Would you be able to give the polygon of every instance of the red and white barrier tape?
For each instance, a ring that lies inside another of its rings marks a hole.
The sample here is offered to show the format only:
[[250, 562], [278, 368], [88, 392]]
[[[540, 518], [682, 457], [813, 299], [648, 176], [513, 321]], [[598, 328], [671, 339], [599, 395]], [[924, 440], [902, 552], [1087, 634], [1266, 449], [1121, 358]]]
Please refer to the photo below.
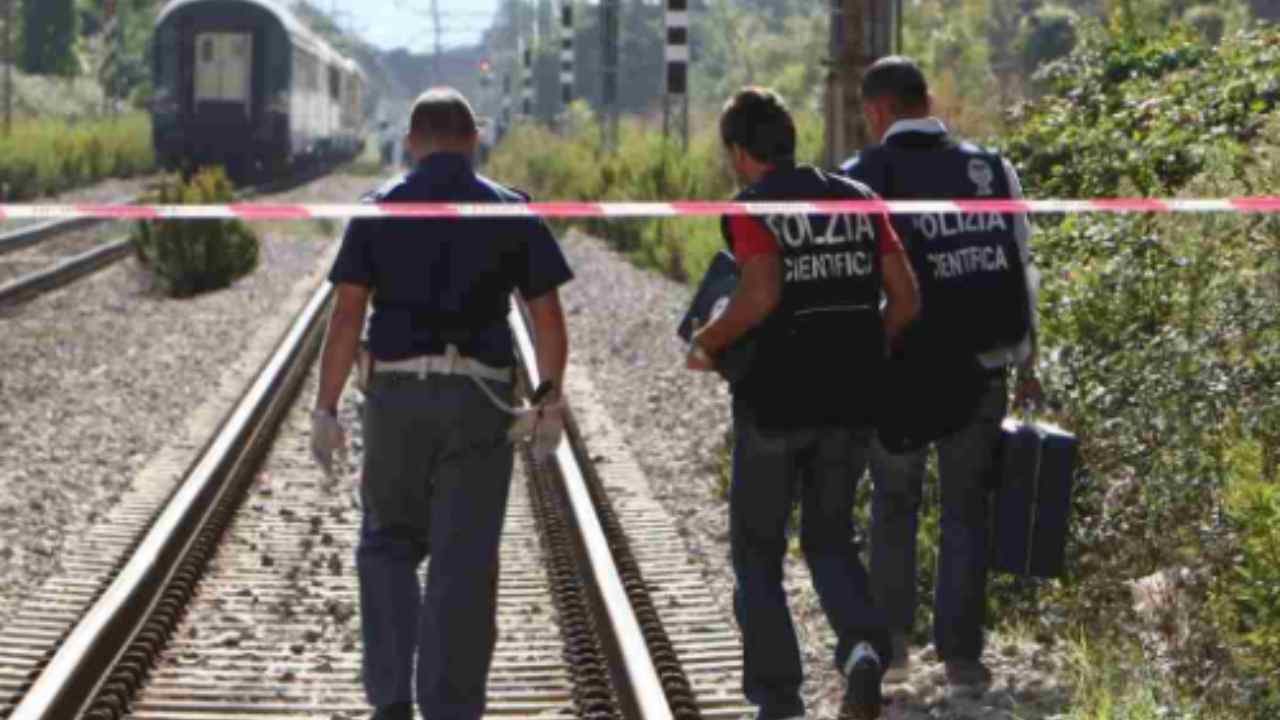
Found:
[[714, 202], [645, 202], [625, 203], [549, 202], [525, 204], [390, 203], [382, 204], [263, 204], [237, 203], [221, 205], [131, 205], [103, 204], [49, 205], [0, 205], [0, 220], [110, 219], [125, 220], [169, 219], [241, 219], [250, 221], [373, 218], [473, 218], [490, 217], [595, 218], [643, 218], [716, 217], [727, 215], [826, 214], [885, 214], [1021, 213], [1038, 214], [1129, 213], [1227, 213], [1280, 214], [1280, 196], [1219, 199], [1157, 199], [1135, 198], [1081, 200], [828, 201], [757, 203]]

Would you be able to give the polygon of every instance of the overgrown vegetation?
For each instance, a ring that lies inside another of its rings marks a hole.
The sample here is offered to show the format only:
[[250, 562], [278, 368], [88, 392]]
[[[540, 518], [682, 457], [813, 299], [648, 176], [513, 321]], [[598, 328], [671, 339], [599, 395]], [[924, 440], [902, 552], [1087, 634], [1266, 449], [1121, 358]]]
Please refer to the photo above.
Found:
[[[158, 287], [169, 296], [183, 298], [227, 287], [256, 268], [259, 257], [259, 241], [250, 228], [240, 220], [145, 221], [137, 225], [132, 238], [137, 257], [155, 280]], [[233, 200], [233, 186], [221, 169], [206, 169], [195, 174], [189, 182], [171, 181], [160, 188], [154, 201], [160, 204], [222, 204]]]
[[155, 162], [149, 118], [141, 113], [123, 115], [76, 122], [56, 119], [15, 121], [12, 134], [7, 137], [0, 137], [0, 188], [9, 200], [22, 200], [63, 191], [108, 177], [129, 177], [153, 171]]
[[[1276, 489], [1280, 466], [1280, 223], [1266, 216], [1071, 216], [1042, 224], [1035, 248], [1045, 279], [1041, 309], [1048, 376], [1062, 421], [1081, 435], [1084, 467], [1076, 497], [1071, 576], [1065, 581], [1005, 595], [1006, 606], [1059, 634], [1074, 626], [1132, 639], [1129, 581], [1159, 571], [1184, 569], [1182, 584], [1162, 612], [1182, 627], [1147, 644], [1156, 671], [1209, 711], [1228, 708], [1232, 717], [1274, 717], [1280, 710], [1280, 538]], [[1258, 31], [1230, 37], [1216, 50], [1178, 30], [1157, 36], [1097, 35], [1069, 58], [1047, 69], [1051, 93], [1016, 116], [1019, 129], [1004, 143], [1038, 196], [1099, 197], [1126, 195], [1232, 197], [1267, 193], [1280, 175], [1280, 125], [1274, 112], [1280, 99], [1280, 30]]]
[[[635, 118], [622, 122], [618, 148], [613, 154], [605, 149], [600, 125], [584, 103], [573, 106], [566, 132], [558, 134], [534, 123], [518, 125], [492, 155], [486, 171], [543, 199], [610, 201], [659, 201], [674, 198], [726, 199], [734, 195], [734, 182], [727, 168], [715, 123], [703, 117], [686, 151], [676, 140], [665, 141], [652, 125]], [[609, 222], [587, 222], [579, 225], [588, 231], [596, 231], [618, 250], [681, 281], [702, 275], [714, 254], [724, 246], [716, 219]], [[805, 162], [817, 162], [821, 151], [821, 123], [814, 113], [802, 112], [798, 115], [800, 132], [798, 157]]]
[[[993, 585], [991, 618], [1031, 632], [1069, 654], [1074, 695], [1068, 717], [1080, 720], [1159, 718], [1275, 718], [1280, 712], [1280, 426], [1280, 219], [1253, 215], [1041, 217], [1034, 249], [1045, 280], [1041, 304], [1045, 373], [1054, 416], [1082, 439], [1082, 466], [1076, 493], [1068, 578], [1040, 583], [999, 577]], [[1274, 194], [1280, 163], [1280, 28], [1240, 31], [1243, 4], [1226, 3], [1214, 12], [1172, 1], [1081, 3], [1070, 55], [1045, 64], [1038, 60], [1037, 100], [986, 127], [1019, 167], [1032, 197], [1190, 196], [1221, 197]], [[518, 129], [495, 154], [492, 171], [549, 199], [723, 198], [732, 192], [712, 129], [698, 133], [687, 152], [663, 144], [654, 131], [634, 121], [625, 125], [617, 155], [604, 152], [590, 114], [579, 107], [571, 130], [560, 136], [530, 125]], [[611, 223], [608, 240], [637, 260], [679, 278], [695, 277], [720, 242], [714, 223]], [[921, 641], [928, 626], [937, 532], [937, 485], [932, 482], [921, 529]], [[1177, 580], [1142, 614], [1134, 610], [1133, 582], [1156, 573]], [[817, 158], [819, 118], [803, 116], [805, 156]], [[993, 45], [981, 51], [989, 64], [1002, 52]], [[961, 11], [943, 23], [974, 22]], [[1019, 46], [1013, 42], [1003, 57], [1018, 58]], [[937, 68], [945, 51], [926, 58]], [[972, 103], [954, 92], [953, 103]]]

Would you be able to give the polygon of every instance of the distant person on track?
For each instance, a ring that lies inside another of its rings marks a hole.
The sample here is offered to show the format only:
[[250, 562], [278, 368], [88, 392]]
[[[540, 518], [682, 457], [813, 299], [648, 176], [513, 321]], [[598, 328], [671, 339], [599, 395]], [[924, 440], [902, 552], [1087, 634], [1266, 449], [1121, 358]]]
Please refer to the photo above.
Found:
[[[1036, 376], [1035, 275], [1029, 248], [1031, 227], [1025, 214], [966, 213], [899, 216], [892, 218], [920, 281], [923, 304], [920, 320], [907, 331], [903, 354], [893, 360], [888, 374], [900, 376], [909, 392], [889, 412], [900, 412], [894, 433], [881, 433], [872, 451], [873, 504], [871, 578], [878, 603], [888, 612], [893, 631], [895, 661], [886, 679], [891, 682], [908, 678], [908, 642], [916, 610], [917, 528], [929, 444], [938, 449], [941, 502], [941, 542], [934, 607], [934, 644], [952, 691], [981, 693], [993, 680], [982, 660], [987, 571], [988, 476], [1008, 403], [1007, 367], [1016, 368], [1015, 404], [1041, 400], [1042, 391]], [[873, 135], [881, 141], [846, 163], [841, 170], [888, 199], [1004, 199], [1021, 197], [1021, 186], [1014, 168], [997, 154], [954, 139], [941, 121], [931, 115], [931, 100], [924, 75], [913, 61], [898, 56], [878, 60], [863, 77], [864, 111]]]
[[[312, 438], [313, 453], [326, 468], [346, 443], [337, 414], [340, 395], [357, 356], [367, 305], [372, 302], [368, 347], [372, 358], [363, 417], [364, 454], [360, 490], [364, 516], [357, 555], [363, 638], [363, 682], [376, 720], [410, 720], [415, 699], [423, 716], [435, 720], [476, 720], [485, 713], [486, 684], [497, 636], [495, 615], [500, 543], [515, 453], [507, 438], [512, 418], [498, 406], [513, 403], [514, 342], [507, 321], [511, 293], [518, 291], [527, 303], [535, 333], [538, 370], [555, 384], [537, 417], [534, 451], [545, 456], [558, 443], [563, 427], [562, 382], [569, 344], [557, 289], [573, 276], [549, 228], [538, 219], [385, 219], [352, 221], [330, 276], [337, 295], [323, 354]], [[520, 203], [528, 198], [476, 174], [473, 165], [478, 133], [472, 108], [459, 93], [448, 88], [429, 91], [416, 100], [406, 141], [416, 165], [372, 196], [373, 201], [390, 204], [424, 202]], [[431, 555], [424, 593], [417, 568]]]
[[[731, 217], [722, 220], [723, 234], [740, 268], [741, 280], [726, 309], [694, 336], [686, 367], [702, 372], [715, 368], [717, 354], [750, 335], [755, 348], [750, 370], [732, 385], [734, 441], [730, 510], [731, 556], [736, 577], [735, 608], [744, 643], [744, 694], [759, 707], [758, 720], [804, 717], [801, 657], [783, 586], [783, 563], [788, 544], [788, 523], [797, 498], [801, 504], [800, 543], [824, 609], [838, 637], [834, 664], [847, 679], [845, 710], [858, 719], [880, 717], [882, 669], [892, 660], [888, 629], [874, 605], [854, 538], [853, 513], [856, 486], [849, 482], [849, 466], [865, 467], [871, 434], [872, 394], [885, 351], [914, 316], [918, 302], [915, 278], [894, 230], [884, 216], [778, 215], [765, 218]], [[740, 201], [770, 201], [873, 198], [873, 193], [861, 184], [795, 163], [796, 131], [792, 116], [776, 92], [750, 87], [736, 94], [726, 105], [720, 120], [721, 135], [732, 170], [745, 189], [735, 198]]]

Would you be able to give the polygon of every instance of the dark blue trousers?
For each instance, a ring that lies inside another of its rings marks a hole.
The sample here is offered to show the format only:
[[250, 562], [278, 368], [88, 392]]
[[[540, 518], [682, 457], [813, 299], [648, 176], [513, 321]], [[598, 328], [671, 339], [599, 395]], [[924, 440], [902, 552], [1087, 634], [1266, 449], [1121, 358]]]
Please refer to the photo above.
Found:
[[743, 638], [744, 665], [743, 682], [746, 699], [760, 707], [760, 718], [770, 720], [804, 713], [800, 692], [803, 676], [800, 653], [783, 586], [783, 564], [788, 542], [788, 525], [797, 497], [801, 507], [800, 536], [802, 549], [823, 609], [838, 638], [834, 663], [841, 669], [855, 646], [864, 640], [872, 643], [887, 665], [890, 651], [886, 626], [872, 602], [868, 582], [854, 539], [853, 507], [857, 483], [866, 468], [870, 431], [833, 427], [774, 432], [762, 431], [742, 403], [734, 403], [734, 448], [730, 505], [731, 554], [736, 577], [735, 610]]
[[[941, 500], [940, 549], [936, 578], [933, 633], [935, 647], [942, 660], [978, 660], [983, 652], [988, 556], [989, 474], [1007, 405], [1007, 384], [1003, 374], [993, 376], [972, 421], [957, 432], [936, 442]], [[896, 632], [908, 632], [913, 626], [916, 607], [917, 560], [917, 534], [928, 448], [900, 455], [889, 454], [876, 441], [871, 454], [871, 476], [874, 481], [871, 560], [871, 576], [877, 601], [885, 608], [890, 623]]]
[[[499, 563], [499, 545], [514, 465], [514, 450], [504, 439], [509, 420], [467, 378], [435, 376], [422, 380], [408, 376], [375, 376], [368, 392], [364, 418], [363, 525], [357, 554], [364, 649], [363, 678], [368, 701], [375, 707], [417, 701], [423, 716], [432, 720], [478, 720], [484, 713], [486, 683], [497, 635], [495, 614]], [[510, 403], [510, 386], [491, 384], [497, 395]], [[417, 570], [429, 554], [425, 592]]]

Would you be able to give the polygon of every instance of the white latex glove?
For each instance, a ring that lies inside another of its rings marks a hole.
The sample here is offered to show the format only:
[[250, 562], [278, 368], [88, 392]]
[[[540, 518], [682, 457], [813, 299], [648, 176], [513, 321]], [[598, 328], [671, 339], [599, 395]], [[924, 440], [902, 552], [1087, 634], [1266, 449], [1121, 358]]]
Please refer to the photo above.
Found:
[[345, 433], [337, 418], [323, 410], [315, 410], [312, 416], [311, 447], [312, 456], [319, 465], [325, 470], [326, 474], [333, 475], [333, 456], [335, 452], [345, 457], [346, 451], [346, 440]]
[[539, 406], [532, 438], [532, 452], [535, 460], [542, 462], [551, 458], [559, 445], [565, 429], [565, 405], [562, 399], [545, 402]]
[[508, 440], [513, 443], [523, 443], [529, 441], [535, 430], [538, 418], [538, 407], [531, 406], [517, 409], [515, 413], [515, 418], [508, 433]]

